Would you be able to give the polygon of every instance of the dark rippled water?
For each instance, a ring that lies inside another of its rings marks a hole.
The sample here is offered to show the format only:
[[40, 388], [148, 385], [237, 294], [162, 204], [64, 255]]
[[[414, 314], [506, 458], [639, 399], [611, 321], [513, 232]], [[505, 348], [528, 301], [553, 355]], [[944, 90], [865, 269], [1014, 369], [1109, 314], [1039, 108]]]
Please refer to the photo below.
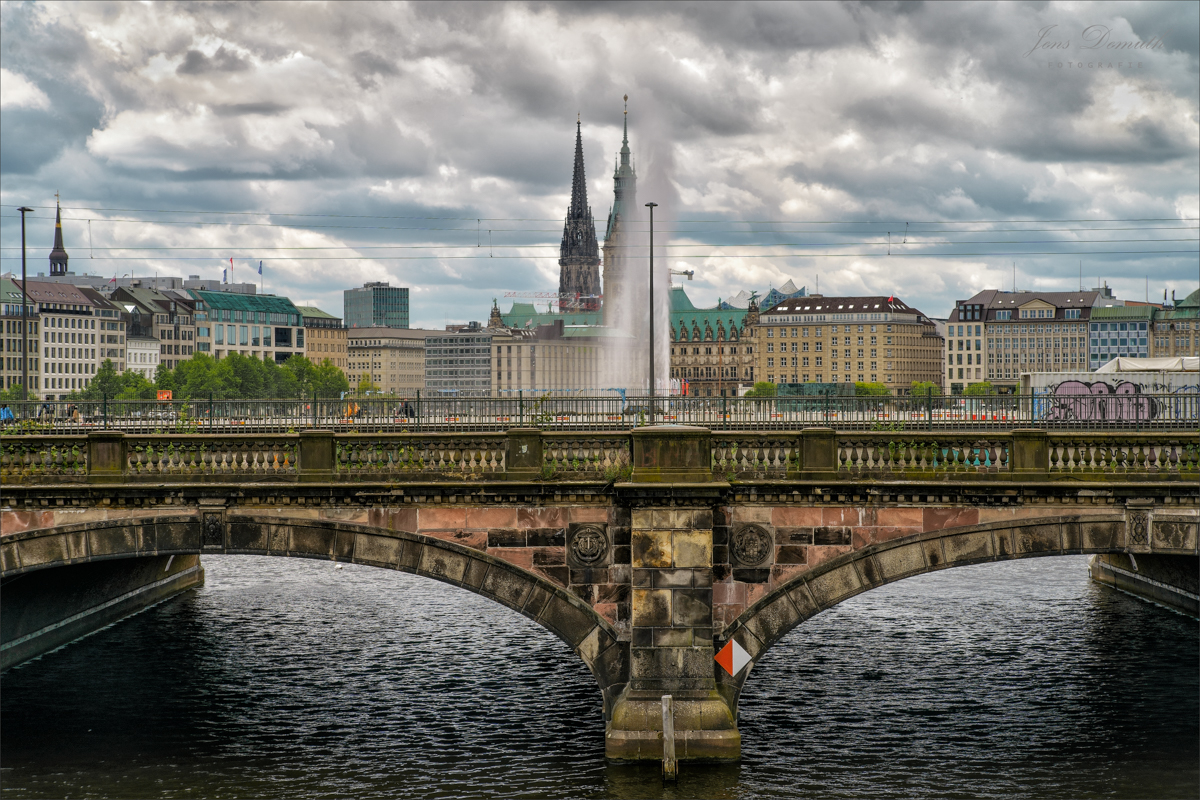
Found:
[[517, 614], [468, 593], [412, 576], [355, 566], [255, 557], [206, 557], [207, 585], [3, 675], [0, 780], [5, 797], [980, 797], [1197, 797], [1200, 793], [1200, 645], [1197, 622], [1090, 583], [1082, 556], [955, 569], [910, 580], [860, 596], [804, 624], [756, 666], [741, 704], [744, 761], [735, 767], [683, 766], [680, 784], [663, 789], [656, 769], [606, 766], [599, 695], [588, 672], [559, 641]]

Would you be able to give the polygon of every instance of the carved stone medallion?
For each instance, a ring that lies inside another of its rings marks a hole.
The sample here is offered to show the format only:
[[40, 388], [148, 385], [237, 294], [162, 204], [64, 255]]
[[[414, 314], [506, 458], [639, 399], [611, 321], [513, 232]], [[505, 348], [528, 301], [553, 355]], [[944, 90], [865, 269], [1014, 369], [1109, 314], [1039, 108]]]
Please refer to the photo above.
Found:
[[609, 546], [607, 535], [604, 529], [597, 525], [582, 525], [573, 529], [569, 546], [569, 552], [573, 561], [582, 566], [593, 566], [602, 563], [608, 554]]
[[759, 525], [745, 525], [736, 531], [733, 535], [730, 554], [735, 565], [749, 567], [760, 566], [767, 562], [772, 554], [774, 543], [773, 536]]

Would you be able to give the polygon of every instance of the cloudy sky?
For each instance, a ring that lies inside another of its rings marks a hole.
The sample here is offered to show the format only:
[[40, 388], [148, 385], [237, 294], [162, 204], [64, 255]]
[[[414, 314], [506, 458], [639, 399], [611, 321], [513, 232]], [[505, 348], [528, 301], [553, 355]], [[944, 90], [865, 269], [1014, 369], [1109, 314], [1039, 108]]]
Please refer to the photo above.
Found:
[[569, 195], [576, 115], [582, 119], [590, 199], [603, 236], [625, 93], [641, 201], [661, 203], [656, 227], [671, 266], [697, 270], [689, 291], [698, 304], [792, 279], [826, 294], [896, 293], [935, 317], [980, 289], [1013, 286], [1030, 289], [1069, 289], [1103, 279], [1129, 300], [1193, 291], [1200, 282], [1197, 251], [1200, 172], [1198, 41], [1200, 3], [581, 3], [381, 3], [6, 3], [0, 4], [0, 235], [4, 270], [20, 270], [17, 205], [36, 208], [29, 221], [31, 272], [46, 270], [55, 191], [62, 193], [68, 249], [75, 272], [218, 276], [231, 256], [239, 280], [262, 258], [267, 289], [341, 313], [341, 290], [374, 279], [411, 287], [414, 327], [485, 318], [492, 297], [557, 289], [557, 248]]

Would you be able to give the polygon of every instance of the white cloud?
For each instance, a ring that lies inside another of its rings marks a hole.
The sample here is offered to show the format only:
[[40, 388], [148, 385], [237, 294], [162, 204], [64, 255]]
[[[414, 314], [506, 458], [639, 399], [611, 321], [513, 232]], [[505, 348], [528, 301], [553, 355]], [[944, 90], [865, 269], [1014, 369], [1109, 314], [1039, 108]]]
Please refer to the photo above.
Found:
[[0, 68], [0, 108], [28, 108], [45, 109], [49, 107], [50, 103], [48, 96], [36, 85], [23, 75], [12, 72], [4, 68]]

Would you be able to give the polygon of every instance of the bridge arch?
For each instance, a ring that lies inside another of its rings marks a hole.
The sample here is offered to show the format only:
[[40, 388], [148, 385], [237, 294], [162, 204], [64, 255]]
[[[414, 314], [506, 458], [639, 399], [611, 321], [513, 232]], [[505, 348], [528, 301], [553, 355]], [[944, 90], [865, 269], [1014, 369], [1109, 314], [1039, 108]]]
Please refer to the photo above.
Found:
[[916, 534], [868, 546], [836, 557], [790, 579], [762, 597], [726, 627], [715, 647], [720, 648], [732, 638], [751, 655], [752, 662], [735, 677], [717, 668], [718, 689], [735, 712], [741, 692], [757, 660], [790, 631], [817, 614], [859, 594], [893, 582], [949, 568], [1033, 557], [1079, 554], [1123, 553], [1199, 556], [1197, 515], [1155, 513], [1152, 521], [1142, 512], [1130, 512], [1089, 516], [1069, 515], [950, 528]]
[[515, 610], [558, 636], [584, 661], [602, 689], [606, 719], [610, 717], [612, 706], [629, 679], [628, 652], [609, 622], [571, 592], [513, 564], [474, 549], [425, 535], [338, 521], [303, 517], [289, 518], [272, 515], [201, 513], [104, 520], [28, 530], [5, 536], [0, 548], [0, 579], [42, 570], [97, 561], [149, 556], [238, 554], [304, 558], [359, 564], [417, 574], [463, 588]]

